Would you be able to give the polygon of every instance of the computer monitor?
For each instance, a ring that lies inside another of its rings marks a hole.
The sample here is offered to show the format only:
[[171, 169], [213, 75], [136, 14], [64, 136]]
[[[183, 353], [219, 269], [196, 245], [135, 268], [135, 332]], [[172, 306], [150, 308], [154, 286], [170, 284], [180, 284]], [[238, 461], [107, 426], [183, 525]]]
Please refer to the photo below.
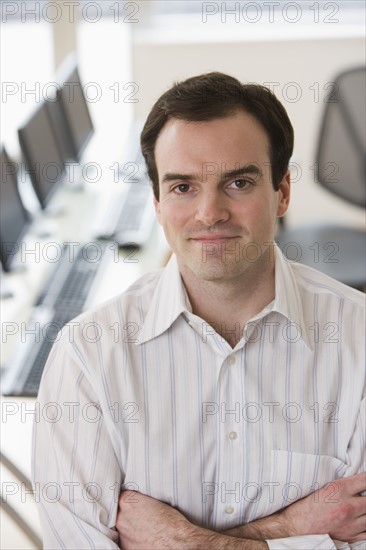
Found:
[[94, 129], [87, 102], [84, 93], [79, 73], [75, 56], [71, 54], [62, 65], [56, 76], [56, 80], [60, 87], [56, 100], [48, 102], [48, 109], [63, 153], [67, 156], [66, 160], [79, 162], [86, 147], [94, 133]]
[[57, 92], [52, 100], [46, 100], [47, 111], [50, 118], [54, 133], [56, 137], [57, 143], [64, 162], [77, 162], [77, 156], [73, 142], [71, 131], [65, 116], [64, 110], [61, 103], [60, 92]]
[[5, 273], [11, 270], [14, 258], [19, 250], [23, 236], [26, 232], [30, 224], [31, 220], [30, 216], [24, 207], [19, 192], [18, 187], [17, 176], [18, 166], [13, 162], [9, 158], [4, 147], [0, 146], [0, 162], [1, 176], [0, 199], [0, 257], [2, 267]]
[[23, 127], [18, 129], [18, 135], [23, 155], [32, 184], [40, 204], [43, 209], [46, 207], [54, 193], [63, 180], [65, 175], [65, 171], [64, 160], [58, 146], [47, 110], [47, 104], [43, 101], [37, 107]]

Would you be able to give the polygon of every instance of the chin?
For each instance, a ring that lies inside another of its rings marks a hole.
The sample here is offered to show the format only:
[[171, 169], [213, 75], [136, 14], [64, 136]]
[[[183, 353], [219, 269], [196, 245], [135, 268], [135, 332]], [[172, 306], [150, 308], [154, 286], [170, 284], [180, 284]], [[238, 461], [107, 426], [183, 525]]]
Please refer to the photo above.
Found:
[[245, 269], [243, 265], [236, 262], [235, 266], [230, 262], [225, 263], [220, 259], [215, 260], [211, 259], [205, 263], [201, 261], [193, 262], [186, 262], [186, 266], [190, 269], [193, 274], [200, 279], [208, 281], [212, 281], [227, 280], [239, 276]]

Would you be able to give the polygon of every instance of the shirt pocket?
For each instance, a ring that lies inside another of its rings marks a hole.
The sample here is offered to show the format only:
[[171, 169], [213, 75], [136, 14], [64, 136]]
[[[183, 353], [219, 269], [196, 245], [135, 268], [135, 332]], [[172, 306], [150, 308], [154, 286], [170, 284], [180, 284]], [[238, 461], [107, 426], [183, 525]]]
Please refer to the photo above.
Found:
[[[325, 455], [318, 455], [280, 450], [271, 450], [271, 488], [271, 507], [273, 511], [283, 508], [317, 490], [321, 488], [328, 483], [343, 476], [348, 466], [341, 460], [331, 456]], [[334, 491], [330, 490], [327, 498], [331, 501], [337, 498], [336, 489], [334, 486]], [[318, 498], [315, 493], [314, 499]]]

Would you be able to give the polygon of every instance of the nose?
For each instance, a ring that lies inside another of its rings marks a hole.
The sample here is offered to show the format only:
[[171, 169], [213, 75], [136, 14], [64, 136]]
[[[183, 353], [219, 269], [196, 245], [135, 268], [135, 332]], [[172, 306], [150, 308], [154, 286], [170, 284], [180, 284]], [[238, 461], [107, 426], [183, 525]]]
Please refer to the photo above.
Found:
[[198, 204], [195, 217], [196, 221], [208, 226], [212, 226], [220, 222], [225, 221], [229, 218], [229, 214], [225, 199], [217, 190], [208, 190], [202, 193], [198, 200]]

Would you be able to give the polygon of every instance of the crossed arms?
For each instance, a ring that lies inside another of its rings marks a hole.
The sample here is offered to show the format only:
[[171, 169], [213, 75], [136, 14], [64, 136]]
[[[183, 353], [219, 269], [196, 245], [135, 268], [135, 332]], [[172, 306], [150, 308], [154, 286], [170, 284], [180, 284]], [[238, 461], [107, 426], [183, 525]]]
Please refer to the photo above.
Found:
[[[66, 341], [53, 356], [56, 368], [46, 370], [45, 386], [38, 397], [41, 411], [54, 411], [56, 405], [62, 414], [55, 418], [41, 415], [34, 425], [34, 441], [33, 478], [36, 493], [39, 497], [40, 511], [45, 548], [85, 549], [89, 548], [118, 549], [118, 542], [124, 549], [173, 548], [223, 548], [242, 549], [269, 548], [275, 550], [288, 548], [313, 550], [317, 548], [335, 549], [332, 540], [342, 540], [365, 550], [366, 530], [366, 497], [360, 494], [366, 491], [366, 473], [354, 476], [356, 472], [365, 471], [365, 401], [361, 403], [357, 417], [342, 423], [343, 429], [350, 424], [354, 431], [343, 441], [347, 447], [331, 470], [326, 460], [318, 479], [320, 483], [337, 478], [337, 469], [342, 471], [343, 478], [332, 482], [328, 487], [315, 492], [276, 513], [224, 533], [210, 531], [191, 523], [178, 510], [137, 492], [138, 502], [130, 502], [131, 493], [127, 500], [118, 498], [122, 484], [134, 480], [136, 490], [148, 491], [143, 479], [143, 470], [136, 472], [138, 456], [132, 452], [128, 461], [127, 443], [130, 437], [144, 436], [144, 424], [115, 423], [105, 397], [100, 405], [94, 388], [102, 385], [104, 379], [97, 379], [91, 384], [91, 375], [83, 373], [91, 366], [80, 368], [81, 361]], [[110, 403], [117, 401], [120, 391], [117, 386], [110, 386]], [[291, 479], [309, 487], [301, 479], [295, 472]], [[185, 512], [191, 509], [187, 500], [182, 508]], [[157, 485], [148, 493], [158, 496]], [[128, 475], [121, 465], [129, 465]], [[281, 503], [271, 510], [278, 510]], [[273, 477], [274, 482], [282, 479]]]
[[[274, 548], [271, 543], [267, 544], [266, 540], [309, 535], [328, 535], [334, 540], [355, 543], [359, 542], [358, 548], [366, 548], [366, 496], [361, 495], [366, 489], [366, 472], [357, 475], [337, 480], [312, 494], [269, 516], [224, 532], [219, 533], [197, 526], [190, 522], [176, 509], [153, 498], [131, 491], [123, 491], [119, 500], [119, 510], [117, 520], [117, 527], [120, 537], [120, 545], [123, 550], [160, 549], [180, 549], [184, 550], [214, 548], [218, 550], [230, 549], [235, 550], [256, 550]], [[314, 545], [322, 542], [320, 537], [314, 537]], [[293, 543], [289, 548], [296, 548], [296, 538]], [[325, 543], [330, 541], [329, 537], [323, 537]], [[329, 545], [318, 548], [333, 548]]]

